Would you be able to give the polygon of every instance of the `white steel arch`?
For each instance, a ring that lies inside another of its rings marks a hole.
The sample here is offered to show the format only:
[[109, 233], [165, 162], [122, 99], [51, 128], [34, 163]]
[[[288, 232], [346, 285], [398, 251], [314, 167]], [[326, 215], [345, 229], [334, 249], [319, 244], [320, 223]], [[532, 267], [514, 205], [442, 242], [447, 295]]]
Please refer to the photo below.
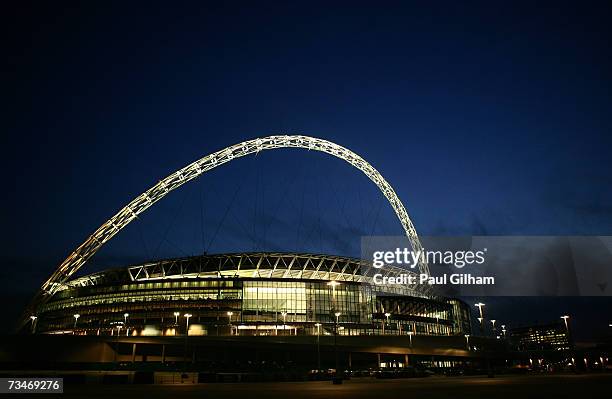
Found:
[[[376, 169], [361, 157], [350, 150], [327, 140], [300, 135], [275, 135], [242, 142], [210, 154], [190, 164], [161, 180], [145, 192], [134, 199], [102, 225], [65, 259], [56, 270], [44, 283], [41, 288], [41, 294], [52, 294], [74, 273], [78, 270], [110, 239], [139, 215], [170, 192], [206, 172], [234, 159], [265, 150], [284, 148], [299, 148], [323, 152], [344, 160], [364, 173], [371, 181], [375, 183], [384, 195], [394, 210], [411, 244], [414, 251], [422, 250], [420, 240], [404, 206], [391, 186]], [[427, 263], [421, 262], [419, 266], [419, 272], [429, 274]]]

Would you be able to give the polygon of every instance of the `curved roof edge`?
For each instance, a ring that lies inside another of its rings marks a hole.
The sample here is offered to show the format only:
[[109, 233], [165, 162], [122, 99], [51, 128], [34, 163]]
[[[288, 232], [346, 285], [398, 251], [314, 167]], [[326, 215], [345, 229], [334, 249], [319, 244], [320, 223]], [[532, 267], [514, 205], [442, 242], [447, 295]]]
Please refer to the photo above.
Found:
[[[270, 252], [244, 252], [238, 253], [208, 254], [189, 257], [165, 259], [133, 265], [122, 268], [114, 268], [72, 279], [64, 283], [58, 291], [70, 288], [98, 285], [176, 279], [203, 278], [279, 278], [341, 281], [372, 284], [372, 277], [378, 273], [391, 277], [403, 274], [416, 274], [412, 271], [388, 265], [383, 269], [374, 268], [369, 262], [354, 258], [321, 254]], [[405, 289], [414, 295], [419, 291], [417, 286], [406, 286]]]

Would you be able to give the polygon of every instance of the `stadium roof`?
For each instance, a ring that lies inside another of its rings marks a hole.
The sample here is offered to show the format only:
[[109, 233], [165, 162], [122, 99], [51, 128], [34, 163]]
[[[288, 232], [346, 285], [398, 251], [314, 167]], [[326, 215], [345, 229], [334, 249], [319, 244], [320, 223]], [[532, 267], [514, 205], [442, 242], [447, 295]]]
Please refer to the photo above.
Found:
[[[125, 268], [116, 268], [68, 280], [59, 290], [86, 286], [175, 279], [230, 278], [258, 278], [326, 280], [344, 282], [352, 282], [372, 284], [372, 278], [377, 272], [386, 276], [398, 276], [402, 274], [413, 274], [414, 272], [396, 267], [386, 266], [382, 269], [377, 269], [367, 262], [354, 258], [317, 254], [257, 252], [253, 253], [237, 253], [204, 255], [189, 257], [168, 259], [129, 266]], [[419, 296], [414, 290], [407, 286], [400, 293]]]

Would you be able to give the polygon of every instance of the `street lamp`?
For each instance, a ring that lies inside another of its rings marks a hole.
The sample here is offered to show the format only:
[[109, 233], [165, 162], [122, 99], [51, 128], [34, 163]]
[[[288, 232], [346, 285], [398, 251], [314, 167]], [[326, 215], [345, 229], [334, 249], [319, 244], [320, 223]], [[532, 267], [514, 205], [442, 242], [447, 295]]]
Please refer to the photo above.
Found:
[[485, 304], [481, 302], [477, 303], [476, 302], [475, 306], [478, 307], [480, 317], [478, 318], [480, 325], [480, 331], [481, 335], [484, 335], [484, 326], [483, 321], [484, 319], [482, 307], [486, 305]]
[[495, 335], [495, 324], [496, 320], [494, 319], [491, 320], [492, 325], [493, 335]]
[[230, 331], [230, 335], [233, 335], [232, 320], [232, 318], [233, 312], [229, 311], [228, 310], [227, 315], [229, 319]]
[[320, 331], [321, 323], [316, 323], [315, 325], [317, 328], [317, 373], [320, 369], [321, 371], [320, 360]]
[[479, 308], [480, 319], [481, 318], [483, 318], [483, 314], [482, 307], [486, 305], [485, 304], [480, 302], [478, 303], [476, 303], [475, 306]]
[[[77, 321], [80, 316], [80, 314], [74, 314], [73, 316], [75, 320], [74, 323], [74, 329], [76, 329], [77, 323]], [[74, 330], [73, 333], [74, 335]]]
[[180, 314], [179, 312], [174, 312], [173, 314], [175, 317], [175, 325], [178, 325], [178, 318]]
[[467, 335], [464, 335], [466, 339], [466, 344], [468, 352], [470, 349], [469, 343], [469, 339], [470, 335], [469, 334], [465, 334]]
[[192, 316], [192, 314], [188, 313], [187, 313], [183, 315], [186, 319], [186, 335], [188, 335], [189, 325], [189, 320]]
[[334, 341], [335, 361], [335, 366], [336, 374], [335, 378], [336, 380], [340, 378], [339, 369], [339, 362], [337, 346], [337, 338], [339, 318], [341, 314], [340, 312], [335, 312], [334, 314], [336, 318], [336, 321], [334, 331]]
[[334, 346], [335, 358], [336, 374], [334, 378], [334, 383], [341, 382], [341, 380], [338, 368], [339, 368], [339, 363], [337, 345], [337, 337], [338, 329], [339, 317], [341, 313], [337, 311], [336, 296], [336, 288], [340, 283], [334, 280], [327, 284], [332, 287], [332, 309], [331, 309], [334, 313], [336, 320], [334, 331]]
[[564, 320], [565, 325], [566, 329], [566, 333], [568, 345], [571, 347], [573, 346], [570, 341], [570, 337], [569, 324], [568, 319], [571, 317], [568, 315], [564, 315], [560, 317], [560, 318]]
[[282, 312], [281, 313], [281, 314], [283, 318], [283, 332], [286, 328], [286, 319], [287, 313], [288, 312], [284, 311]]
[[571, 317], [567, 315], [562, 315], [564, 316], [559, 317], [564, 320], [565, 325], [567, 333], [569, 334], [569, 330], [568, 319]]
[[37, 317], [38, 316], [32, 315], [30, 317], [32, 325], [32, 334], [36, 333], [35, 332], [35, 325]]
[[412, 347], [412, 337], [414, 333], [413, 331], [409, 331], [408, 333], [410, 345], [411, 349]]
[[124, 324], [126, 327], [126, 336], [129, 336], [129, 330], [130, 330], [128, 326], [127, 325], [127, 320], [129, 316], [129, 313], [125, 312], [123, 316], [124, 316]]
[[123, 316], [124, 316], [124, 324], [126, 327], [126, 336], [130, 335], [129, 334], [129, 328], [127, 326], [127, 320], [129, 316], [129, 313], [125, 312]]
[[[391, 315], [391, 314], [387, 312], [388, 313], [384, 313], [384, 314], [386, 318], [386, 322], [389, 327], [390, 327], [389, 320], [389, 319]], [[385, 326], [383, 323], [383, 335], [384, 333]]]

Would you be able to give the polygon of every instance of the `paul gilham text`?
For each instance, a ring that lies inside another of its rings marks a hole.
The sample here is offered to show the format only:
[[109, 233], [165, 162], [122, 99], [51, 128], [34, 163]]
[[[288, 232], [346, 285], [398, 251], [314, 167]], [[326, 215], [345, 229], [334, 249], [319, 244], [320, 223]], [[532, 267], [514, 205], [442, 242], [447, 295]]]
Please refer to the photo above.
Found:
[[375, 274], [373, 277], [374, 284], [379, 285], [411, 285], [418, 284], [441, 285], [445, 285], [449, 284], [454, 285], [495, 285], [495, 278], [491, 276], [473, 276], [470, 274], [444, 274], [440, 276], [430, 276], [426, 274], [401, 274], [398, 276], [384, 276], [381, 274]]

